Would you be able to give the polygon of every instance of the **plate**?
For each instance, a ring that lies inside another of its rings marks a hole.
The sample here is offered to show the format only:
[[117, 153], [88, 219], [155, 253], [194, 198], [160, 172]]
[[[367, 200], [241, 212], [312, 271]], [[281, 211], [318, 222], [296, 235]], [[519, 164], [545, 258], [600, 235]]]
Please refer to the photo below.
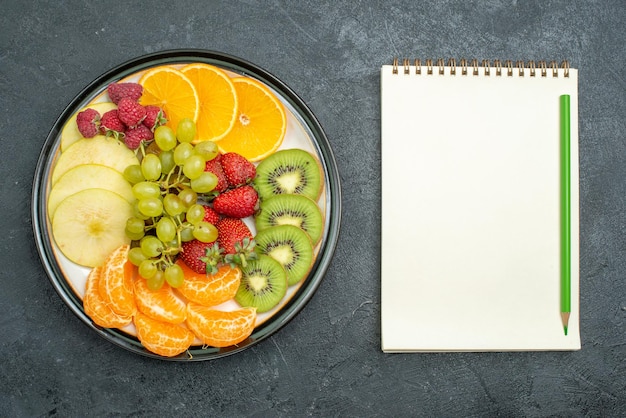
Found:
[[[341, 217], [341, 202], [339, 174], [330, 144], [320, 124], [310, 109], [294, 91], [272, 74], [256, 65], [245, 60], [219, 52], [193, 49], [163, 51], [143, 56], [126, 62], [102, 74], [82, 90], [63, 111], [52, 127], [43, 145], [35, 172], [32, 195], [32, 214], [34, 234], [38, 251], [49, 280], [58, 294], [76, 316], [94, 332], [109, 341], [127, 350], [144, 356], [175, 361], [198, 361], [214, 359], [240, 352], [262, 341], [282, 328], [301, 311], [320, 285], [334, 253], [338, 237]], [[316, 258], [309, 275], [300, 284], [290, 289], [285, 304], [261, 318], [251, 336], [239, 345], [223, 348], [194, 346], [179, 356], [166, 358], [147, 351], [136, 338], [131, 330], [101, 328], [93, 323], [83, 310], [82, 297], [84, 282], [89, 269], [73, 264], [58, 249], [52, 236], [46, 201], [50, 190], [51, 174], [60, 152], [61, 132], [64, 125], [77, 111], [93, 101], [98, 101], [110, 83], [130, 79], [153, 67], [164, 65], [181, 65], [194, 62], [198, 62], [217, 66], [228, 72], [254, 78], [269, 87], [284, 104], [288, 120], [286, 136], [281, 148], [303, 148], [316, 155], [323, 169], [324, 181], [322, 194], [319, 201], [325, 221], [323, 236], [316, 249]]]

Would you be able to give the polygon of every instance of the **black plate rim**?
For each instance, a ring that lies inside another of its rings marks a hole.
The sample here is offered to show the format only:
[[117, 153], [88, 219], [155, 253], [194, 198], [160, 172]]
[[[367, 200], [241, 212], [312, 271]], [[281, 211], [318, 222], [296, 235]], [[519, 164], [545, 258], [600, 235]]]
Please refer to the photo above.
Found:
[[[288, 86], [278, 78], [266, 70], [244, 59], [218, 51], [199, 49], [174, 49], [150, 53], [127, 61], [103, 73], [81, 90], [70, 102], [56, 120], [48, 134], [41, 150], [35, 171], [32, 189], [31, 216], [36, 246], [45, 271], [56, 292], [75, 315], [88, 327], [106, 340], [124, 349], [143, 356], [168, 361], [200, 361], [211, 360], [238, 353], [259, 343], [277, 332], [293, 319], [305, 307], [319, 287], [331, 262], [338, 240], [341, 221], [341, 192], [339, 172], [329, 140], [317, 118], [303, 100]], [[258, 79], [270, 86], [295, 108], [313, 135], [313, 143], [317, 150], [327, 183], [326, 196], [328, 204], [326, 228], [318, 256], [307, 280], [282, 309], [254, 331], [250, 338], [240, 345], [224, 349], [206, 348], [194, 348], [176, 357], [162, 357], [146, 350], [134, 339], [123, 332], [99, 327], [84, 313], [81, 302], [67, 283], [61, 270], [56, 261], [50, 240], [46, 238], [46, 220], [45, 196], [48, 177], [46, 170], [51, 156], [59, 145], [57, 139], [66, 120], [76, 111], [85, 105], [86, 101], [105, 89], [109, 83], [146, 68], [177, 62], [204, 62], [218, 65]]]

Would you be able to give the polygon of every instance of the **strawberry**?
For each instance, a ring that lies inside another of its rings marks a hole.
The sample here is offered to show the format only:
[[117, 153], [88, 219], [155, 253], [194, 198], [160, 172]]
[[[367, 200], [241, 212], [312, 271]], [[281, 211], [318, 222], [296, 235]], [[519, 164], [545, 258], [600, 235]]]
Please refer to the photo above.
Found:
[[146, 116], [146, 111], [145, 107], [133, 100], [128, 98], [122, 98], [118, 104], [118, 115], [120, 120], [129, 128], [136, 127], [141, 124], [141, 123]]
[[255, 243], [254, 238], [250, 230], [247, 226], [241, 219], [231, 218], [223, 218], [217, 223], [216, 227], [218, 230], [218, 237], [217, 241], [219, 246], [223, 249], [226, 254], [224, 261], [231, 264], [232, 266], [237, 265], [244, 267], [247, 265], [247, 260], [256, 259], [257, 255], [254, 251]]
[[117, 109], [112, 109], [103, 114], [100, 120], [100, 132], [107, 136], [112, 136], [119, 139], [123, 134], [126, 129], [119, 117]]
[[242, 218], [253, 215], [257, 209], [258, 195], [255, 189], [249, 185], [245, 185], [237, 188], [228, 190], [216, 197], [213, 201], [213, 209], [219, 214], [229, 217], [238, 218]]
[[230, 187], [237, 187], [248, 183], [253, 180], [256, 174], [256, 169], [254, 165], [244, 157], [234, 152], [230, 152], [222, 155], [221, 161], [221, 165]]
[[182, 244], [182, 250], [179, 254], [180, 259], [191, 269], [197, 273], [202, 274], [211, 274], [216, 272], [218, 265], [222, 262], [221, 250], [215, 242], [209, 243], [204, 243], [198, 240], [194, 239]]
[[146, 116], [142, 123], [149, 128], [152, 132], [159, 126], [164, 125], [167, 121], [166, 115], [164, 111], [160, 107], [152, 105], [147, 105], [149, 106], [145, 106], [146, 112]]
[[217, 178], [218, 182], [214, 190], [220, 193], [224, 192], [228, 187], [228, 181], [226, 177], [220, 162], [222, 157], [219, 153], [214, 159], [206, 162], [205, 170], [214, 174]]
[[143, 91], [143, 87], [137, 83], [128, 82], [126, 83], [112, 83], [107, 87], [107, 91], [110, 99], [114, 104], [119, 104], [120, 100], [124, 98], [127, 98], [137, 102], [142, 95]]
[[205, 214], [203, 220], [204, 221], [214, 225], [216, 225], [219, 220], [220, 220], [220, 216], [215, 210], [208, 206], [204, 206], [205, 212]]
[[124, 133], [124, 141], [127, 147], [132, 150], [136, 149], [140, 146], [143, 141], [151, 141], [154, 136], [153, 132], [144, 125], [141, 124], [136, 127], [127, 129]]
[[217, 242], [226, 254], [232, 254], [236, 252], [235, 245], [237, 243], [241, 243], [247, 237], [249, 241], [253, 239], [253, 235], [247, 225], [241, 219], [235, 218], [223, 218], [215, 225], [218, 231], [218, 237]]
[[78, 113], [76, 119], [77, 126], [79, 131], [83, 137], [88, 138], [93, 137], [99, 133], [100, 115], [98, 111], [94, 109], [89, 108], [85, 110]]

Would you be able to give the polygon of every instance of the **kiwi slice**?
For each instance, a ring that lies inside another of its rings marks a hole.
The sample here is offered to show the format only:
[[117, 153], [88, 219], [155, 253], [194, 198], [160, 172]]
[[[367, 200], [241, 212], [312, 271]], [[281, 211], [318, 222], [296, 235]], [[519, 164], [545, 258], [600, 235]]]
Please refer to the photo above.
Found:
[[262, 202], [255, 219], [257, 232], [272, 226], [288, 224], [296, 226], [305, 231], [311, 239], [313, 245], [317, 244], [321, 237], [323, 229], [323, 219], [322, 214], [318, 206], [314, 201], [307, 197], [302, 195], [296, 195], [285, 194], [272, 197]]
[[306, 196], [316, 201], [321, 193], [322, 179], [322, 175], [319, 163], [309, 152], [299, 149], [285, 149], [274, 153], [262, 161], [258, 166], [256, 171], [255, 184], [261, 199], [267, 199], [273, 196], [283, 194], [297, 194]]
[[309, 236], [301, 229], [292, 225], [279, 225], [270, 227], [258, 232], [255, 237], [256, 245], [256, 252], [268, 255], [280, 263], [284, 268], [286, 272], [289, 286], [295, 284], [302, 280], [307, 275], [311, 268], [313, 263], [313, 247]]
[[246, 266], [241, 268], [242, 272], [242, 276], [239, 287], [235, 296], [235, 300], [243, 307], [256, 307], [259, 313], [268, 311], [277, 305], [285, 295], [288, 287], [286, 274], [285, 270], [279, 262], [266, 255], [259, 255], [257, 259], [249, 260]]

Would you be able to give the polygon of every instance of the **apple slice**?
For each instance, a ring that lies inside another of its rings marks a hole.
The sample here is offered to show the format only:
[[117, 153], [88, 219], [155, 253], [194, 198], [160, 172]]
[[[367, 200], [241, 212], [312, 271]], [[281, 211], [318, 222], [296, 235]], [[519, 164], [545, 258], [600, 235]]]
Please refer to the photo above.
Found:
[[51, 182], [53, 186], [59, 179], [64, 174], [71, 169], [79, 165], [86, 164], [100, 164], [111, 168], [121, 173], [130, 165], [139, 164], [138, 160], [133, 151], [126, 147], [126, 145], [114, 138], [99, 135], [92, 138], [85, 138], [76, 142], [60, 155], [53, 170]]
[[93, 188], [83, 190], [67, 197], [58, 204], [52, 220], [52, 233], [58, 247], [69, 260], [82, 266], [93, 267], [100, 266], [112, 251], [122, 245], [129, 244], [131, 240], [126, 236], [125, 229], [127, 219], [132, 216], [132, 205], [118, 194], [109, 190]]
[[97, 188], [109, 190], [117, 193], [131, 204], [135, 199], [132, 192], [132, 188], [122, 174], [112, 168], [96, 164], [85, 164], [74, 167], [61, 176], [52, 188], [48, 197], [48, 213], [51, 220], [59, 203], [67, 197], [82, 190], [93, 188]]
[[76, 122], [76, 117], [78, 113], [89, 108], [96, 110], [102, 115], [108, 111], [118, 107], [112, 102], [100, 102], [98, 103], [91, 104], [81, 109], [69, 118], [62, 129], [61, 136], [61, 151], [65, 151], [72, 144], [83, 138], [82, 134], [79, 131]]

